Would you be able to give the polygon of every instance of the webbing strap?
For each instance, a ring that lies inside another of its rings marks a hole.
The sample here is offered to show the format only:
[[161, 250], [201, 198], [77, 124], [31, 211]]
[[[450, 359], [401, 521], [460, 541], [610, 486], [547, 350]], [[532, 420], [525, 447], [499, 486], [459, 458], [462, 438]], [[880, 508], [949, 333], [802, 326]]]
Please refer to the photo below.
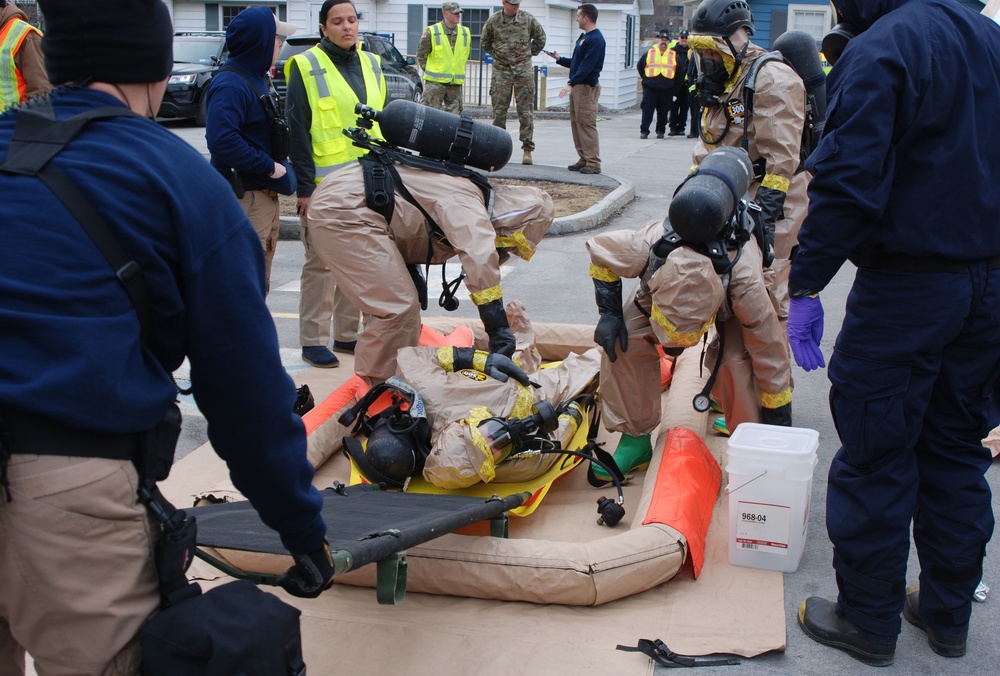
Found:
[[72, 180], [52, 165], [51, 160], [71, 142], [91, 120], [117, 117], [142, 117], [127, 108], [112, 106], [93, 109], [63, 121], [56, 121], [50, 101], [43, 101], [36, 107], [22, 109], [18, 112], [9, 152], [5, 161], [0, 167], [0, 171], [18, 175], [37, 176], [65, 206], [87, 233], [111, 266], [134, 306], [139, 318], [142, 340], [146, 343], [152, 314], [148, 290], [141, 268], [125, 251], [104, 217], [97, 211]]
[[720, 656], [716, 657], [708, 656], [695, 656], [681, 655], [673, 652], [660, 640], [639, 639], [637, 647], [618, 645], [616, 649], [625, 652], [640, 652], [651, 658], [657, 665], [665, 667], [708, 667], [713, 666], [736, 665], [740, 664], [740, 660], [732, 657]]

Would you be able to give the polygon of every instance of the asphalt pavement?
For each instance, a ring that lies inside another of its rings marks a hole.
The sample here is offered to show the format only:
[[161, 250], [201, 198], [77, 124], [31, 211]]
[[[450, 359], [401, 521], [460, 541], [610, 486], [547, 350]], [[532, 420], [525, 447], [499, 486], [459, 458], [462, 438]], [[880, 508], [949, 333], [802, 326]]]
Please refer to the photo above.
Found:
[[[597, 318], [585, 241], [598, 231], [640, 228], [651, 220], [663, 220], [672, 194], [689, 170], [695, 141], [684, 136], [639, 140], [639, 112], [602, 114], [598, 127], [601, 143], [602, 175], [589, 177], [569, 172], [566, 167], [577, 160], [567, 119], [535, 119], [535, 166], [509, 165], [502, 173], [557, 181], [613, 183], [635, 193], [633, 200], [616, 199], [614, 207], [602, 210], [593, 230], [566, 229], [567, 234], [547, 236], [530, 262], [517, 261], [503, 268], [504, 298], [522, 300], [534, 320], [594, 324]], [[808, 537], [799, 571], [784, 576], [787, 650], [743, 660], [739, 666], [708, 667], [699, 672], [751, 676], [762, 674], [852, 674], [874, 670], [836, 650], [819, 645], [806, 637], [797, 625], [796, 612], [800, 601], [811, 594], [832, 598], [837, 594], [831, 567], [832, 549], [825, 530], [825, 481], [830, 462], [840, 444], [826, 403], [829, 385], [825, 370], [806, 373], [794, 366], [794, 425], [820, 431], [819, 463], [814, 472]], [[897, 647], [895, 664], [879, 673], [922, 674], [986, 674], [994, 671], [1000, 652], [1000, 554], [992, 543], [985, 562], [985, 582], [996, 589], [985, 603], [974, 603], [967, 655], [959, 659], [941, 658], [929, 650], [924, 634], [904, 621]], [[298, 283], [303, 254], [301, 243], [283, 239], [276, 250], [268, 302], [277, 328], [284, 362], [289, 370], [312, 369], [300, 360], [298, 334]], [[821, 348], [828, 360], [844, 314], [844, 306], [855, 269], [848, 263], [821, 296], [826, 312], [826, 328]], [[178, 450], [181, 455], [205, 442], [205, 424], [192, 401], [185, 402], [185, 432]], [[206, 155], [203, 129], [170, 122], [169, 127]], [[987, 476], [994, 493], [994, 513], [1000, 505], [1000, 463], [995, 462]], [[464, 299], [456, 313], [467, 318], [478, 316], [472, 302]], [[916, 583], [919, 568], [912, 547], [907, 583]], [[519, 159], [516, 119], [507, 124], [515, 143], [514, 160]], [[442, 309], [432, 308], [426, 315], [446, 314]], [[656, 668], [658, 676], [669, 670]]]

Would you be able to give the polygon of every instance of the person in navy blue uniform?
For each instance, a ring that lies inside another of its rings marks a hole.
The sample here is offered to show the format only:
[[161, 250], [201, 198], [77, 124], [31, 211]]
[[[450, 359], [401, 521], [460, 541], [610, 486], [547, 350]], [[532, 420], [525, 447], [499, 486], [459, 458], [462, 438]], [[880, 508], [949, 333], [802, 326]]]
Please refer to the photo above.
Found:
[[[992, 458], [981, 442], [987, 431], [987, 413], [1000, 362], [1000, 140], [995, 131], [1000, 103], [1000, 26], [951, 0], [834, 0], [840, 24], [824, 43], [824, 54], [835, 62], [828, 81], [828, 114], [824, 136], [808, 161], [810, 206], [791, 268], [788, 334], [796, 361], [807, 370], [825, 366], [820, 346], [824, 319], [819, 294], [848, 259], [858, 267], [829, 366], [831, 410], [842, 444], [829, 469], [826, 518], [838, 591], [836, 602], [811, 596], [799, 608], [798, 621], [807, 635], [875, 666], [892, 664], [902, 617], [926, 633], [930, 647], [940, 656], [957, 657], [965, 654], [973, 593], [982, 575], [982, 561], [994, 527], [990, 489], [984, 476]], [[919, 562], [919, 586], [905, 586], [911, 524]]]
[[[24, 673], [25, 652], [32, 654], [38, 674], [135, 674], [141, 662], [138, 633], [160, 603], [160, 591], [153, 556], [160, 530], [137, 495], [138, 475], [132, 460], [141, 454], [143, 433], [157, 428], [178, 395], [171, 374], [188, 358], [194, 397], [206, 418], [212, 448], [227, 464], [234, 485], [247, 496], [265, 523], [277, 532], [297, 563], [281, 580], [289, 593], [313, 597], [329, 585], [333, 572], [321, 513], [322, 497], [311, 483], [315, 470], [307, 459], [305, 425], [292, 409], [297, 393], [281, 362], [275, 328], [264, 299], [263, 255], [259, 240], [224, 179], [190, 145], [154, 121], [172, 66], [172, 25], [162, 0], [109, 0], [82, 10], [76, 0], [39, 0], [48, 25], [43, 47], [51, 80], [60, 85], [52, 93], [0, 115], [0, 228], [5, 236], [5, 260], [0, 269], [0, 563], [0, 674]], [[98, 109], [122, 115], [92, 120], [48, 162], [83, 194], [126, 256], [140, 268], [150, 297], [146, 322], [94, 240], [39, 176], [8, 171], [15, 125], [30, 112], [59, 121]]]

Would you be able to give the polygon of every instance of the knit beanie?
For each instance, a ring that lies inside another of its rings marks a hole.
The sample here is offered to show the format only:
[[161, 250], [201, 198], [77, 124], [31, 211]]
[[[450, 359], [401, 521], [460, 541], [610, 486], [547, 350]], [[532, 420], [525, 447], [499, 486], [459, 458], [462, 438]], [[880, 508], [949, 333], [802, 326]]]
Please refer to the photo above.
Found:
[[112, 83], [143, 83], [158, 82], [168, 77], [173, 65], [173, 28], [168, 9], [162, 0], [101, 0], [84, 4], [78, 0], [39, 0], [46, 27], [42, 43], [49, 80], [55, 84], [88, 80]]

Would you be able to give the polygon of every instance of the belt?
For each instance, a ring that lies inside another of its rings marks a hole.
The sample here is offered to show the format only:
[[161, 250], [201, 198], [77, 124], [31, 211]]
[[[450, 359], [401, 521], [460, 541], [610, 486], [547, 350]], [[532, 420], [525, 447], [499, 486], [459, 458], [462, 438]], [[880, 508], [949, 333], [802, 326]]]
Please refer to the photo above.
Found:
[[267, 196], [271, 198], [276, 198], [280, 194], [276, 191], [271, 189], [260, 188], [250, 190], [264, 193]]
[[989, 270], [995, 270], [1000, 269], [1000, 255], [989, 258], [964, 261], [951, 260], [930, 256], [925, 257], [896, 254], [882, 254], [854, 253], [849, 259], [859, 268], [920, 273], [967, 273], [970, 265], [986, 261]]
[[125, 460], [138, 460], [141, 447], [141, 433], [117, 434], [89, 431], [71, 427], [45, 416], [5, 408], [0, 411], [0, 420], [7, 433], [5, 443], [9, 454], [61, 455], [75, 457], [88, 457]]

